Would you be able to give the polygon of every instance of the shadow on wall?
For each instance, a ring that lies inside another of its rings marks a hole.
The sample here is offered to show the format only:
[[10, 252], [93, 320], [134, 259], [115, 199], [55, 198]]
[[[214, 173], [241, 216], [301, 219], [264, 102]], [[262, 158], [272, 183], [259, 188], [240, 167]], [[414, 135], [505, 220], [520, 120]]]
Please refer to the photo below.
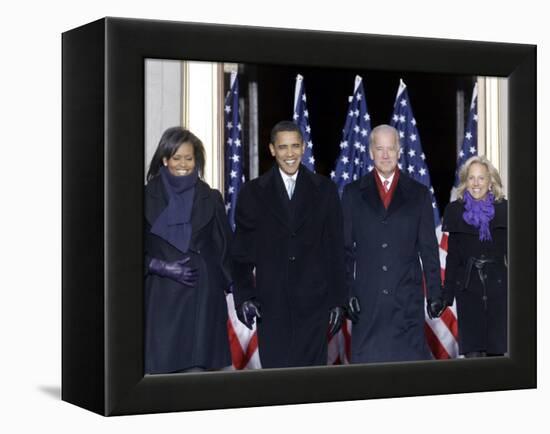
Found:
[[51, 396], [49, 397], [54, 398], [58, 400], [61, 400], [61, 387], [56, 385], [54, 386], [39, 386], [38, 389], [39, 390], [45, 394]]

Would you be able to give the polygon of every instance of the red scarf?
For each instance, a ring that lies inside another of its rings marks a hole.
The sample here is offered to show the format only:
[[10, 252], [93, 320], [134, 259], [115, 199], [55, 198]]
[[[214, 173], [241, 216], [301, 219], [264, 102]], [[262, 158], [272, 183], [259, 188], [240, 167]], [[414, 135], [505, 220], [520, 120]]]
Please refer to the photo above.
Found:
[[380, 197], [386, 210], [389, 206], [393, 197], [394, 192], [397, 186], [397, 182], [399, 178], [399, 170], [396, 169], [394, 173], [394, 177], [391, 184], [389, 191], [386, 192], [380, 175], [376, 172], [374, 177]]

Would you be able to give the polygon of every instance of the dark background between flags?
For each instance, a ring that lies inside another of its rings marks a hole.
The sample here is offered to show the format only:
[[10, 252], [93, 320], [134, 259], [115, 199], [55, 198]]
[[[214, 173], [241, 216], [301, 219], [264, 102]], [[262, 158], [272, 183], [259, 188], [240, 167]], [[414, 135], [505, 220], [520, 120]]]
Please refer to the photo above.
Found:
[[[259, 135], [259, 174], [264, 173], [274, 163], [268, 149], [270, 130], [276, 122], [286, 119], [291, 120], [294, 101], [295, 80], [298, 73], [304, 77], [316, 168], [316, 172], [328, 177], [340, 152], [339, 146], [347, 112], [349, 96], [353, 94], [355, 76], [360, 75], [363, 80], [372, 127], [382, 123], [390, 123], [395, 98], [401, 77], [406, 83], [420, 135], [439, 209], [441, 214], [449, 201], [449, 196], [454, 180], [457, 140], [457, 92], [462, 91], [464, 95], [464, 118], [466, 118], [476, 77], [438, 74], [352, 70], [333, 68], [295, 67], [275, 65], [256, 65], [240, 64], [239, 69], [240, 97], [248, 99], [248, 82], [257, 81], [258, 91]], [[244, 125], [245, 144], [249, 144], [247, 127], [248, 115], [246, 111], [241, 118]], [[245, 158], [245, 175], [249, 180], [247, 162]], [[245, 103], [245, 111], [250, 107]], [[249, 151], [245, 146], [245, 156]]]

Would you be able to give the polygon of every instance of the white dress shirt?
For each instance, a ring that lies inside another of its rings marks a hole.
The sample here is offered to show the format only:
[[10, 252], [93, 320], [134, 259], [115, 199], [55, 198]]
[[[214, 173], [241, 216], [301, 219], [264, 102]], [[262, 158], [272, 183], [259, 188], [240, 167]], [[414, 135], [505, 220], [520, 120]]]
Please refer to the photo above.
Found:
[[291, 199], [295, 188], [298, 171], [291, 176], [290, 176], [284, 172], [279, 168], [280, 172], [282, 178], [289, 197], [289, 199]]
[[376, 170], [377, 174], [382, 182], [383, 186], [384, 185], [384, 181], [388, 181], [387, 190], [388, 192], [391, 188], [391, 187], [395, 174], [395, 170], [390, 177], [386, 178]]

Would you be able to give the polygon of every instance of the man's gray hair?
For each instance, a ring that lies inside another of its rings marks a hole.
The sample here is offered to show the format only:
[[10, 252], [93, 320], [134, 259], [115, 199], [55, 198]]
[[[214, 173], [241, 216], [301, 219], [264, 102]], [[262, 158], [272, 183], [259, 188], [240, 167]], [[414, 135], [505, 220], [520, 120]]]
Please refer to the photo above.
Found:
[[386, 124], [382, 124], [375, 127], [371, 132], [369, 139], [369, 149], [373, 150], [372, 149], [375, 142], [375, 137], [377, 133], [386, 133], [393, 134], [395, 138], [396, 147], [398, 151], [400, 148], [400, 140], [399, 133], [397, 129], [389, 125]]

